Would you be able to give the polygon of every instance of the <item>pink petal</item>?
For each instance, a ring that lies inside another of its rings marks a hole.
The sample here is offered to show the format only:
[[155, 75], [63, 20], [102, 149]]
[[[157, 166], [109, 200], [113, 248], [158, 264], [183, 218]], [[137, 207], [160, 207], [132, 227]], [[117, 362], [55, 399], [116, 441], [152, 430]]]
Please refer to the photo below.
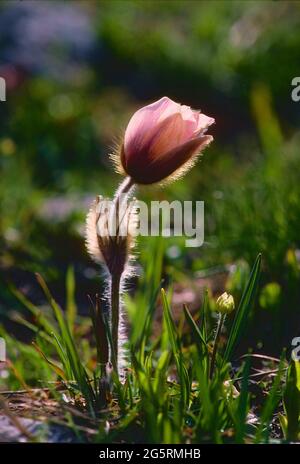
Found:
[[181, 107], [181, 115], [184, 123], [185, 131], [185, 139], [186, 141], [190, 138], [194, 137], [195, 133], [197, 130], [198, 116], [198, 112], [192, 110], [189, 106], [183, 105]]
[[[127, 173], [138, 183], [143, 184], [149, 184], [161, 181], [175, 172], [188, 161], [198, 153], [202, 151], [206, 146], [210, 144], [213, 139], [211, 136], [201, 136], [190, 140], [168, 152], [162, 157], [155, 157], [151, 159], [147, 158], [147, 153], [145, 153], [147, 161], [143, 162], [141, 159], [137, 159], [135, 163], [130, 163], [126, 168]], [[121, 155], [123, 166], [125, 160], [124, 149], [121, 151]]]
[[129, 156], [134, 151], [141, 149], [153, 136], [157, 126], [157, 123], [163, 121], [165, 118], [178, 111], [178, 104], [174, 102], [167, 97], [164, 97], [159, 100], [138, 110], [132, 117], [129, 122], [125, 133], [124, 144], [126, 152]]
[[160, 100], [164, 100], [167, 101], [167, 104], [161, 113], [159, 117], [158, 122], [161, 122], [173, 115], [179, 112], [180, 112], [180, 108], [181, 106], [180, 104], [175, 102], [167, 97], [164, 97]]
[[193, 110], [188, 106], [179, 104], [164, 96], [159, 100], [138, 110], [132, 117], [127, 127], [121, 154], [121, 162], [125, 171], [140, 183], [152, 183], [169, 176], [197, 152], [202, 149], [212, 140], [212, 136], [203, 136], [205, 130], [214, 123], [214, 119]]
[[215, 120], [214, 118], [209, 117], [202, 113], [198, 113], [196, 117], [197, 119], [197, 127], [196, 125], [195, 135], [201, 132], [206, 130], [210, 125], [214, 124]]
[[170, 116], [161, 123], [157, 128], [157, 132], [155, 136], [152, 140], [149, 147], [149, 153], [151, 158], [156, 157], [160, 157], [177, 146], [180, 145], [186, 141], [188, 137], [186, 134], [186, 128], [181, 116], [179, 112]]

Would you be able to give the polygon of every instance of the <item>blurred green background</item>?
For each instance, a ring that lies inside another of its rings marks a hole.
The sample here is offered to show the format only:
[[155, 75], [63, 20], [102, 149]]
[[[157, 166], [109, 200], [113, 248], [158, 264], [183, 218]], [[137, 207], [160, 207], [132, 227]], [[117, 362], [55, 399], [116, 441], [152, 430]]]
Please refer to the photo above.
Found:
[[[181, 284], [184, 278], [201, 285], [201, 278], [213, 285], [220, 272], [226, 276], [221, 284], [238, 298], [258, 251], [263, 253], [263, 271], [258, 299], [244, 344], [269, 353], [280, 353], [300, 331], [300, 104], [291, 100], [291, 80], [300, 74], [300, 3], [284, 1], [91, 1], [9, 1], [0, 4], [0, 74], [7, 82], [7, 102], [0, 102], [0, 318], [10, 330], [23, 337], [18, 325], [9, 320], [17, 304], [6, 286], [10, 281], [36, 302], [41, 298], [33, 272], [42, 272], [58, 300], [64, 300], [64, 278], [69, 264], [74, 266], [77, 282], [76, 295], [82, 312], [87, 312], [87, 293], [93, 294], [101, 283], [98, 269], [88, 258], [84, 245], [84, 216], [95, 194], [111, 195], [121, 179], [114, 172], [108, 155], [121, 136], [131, 114], [138, 108], [165, 95], [214, 117], [217, 123], [210, 132], [216, 139], [187, 177], [161, 190], [139, 192], [139, 198], [205, 200], [205, 245], [199, 249], [185, 248], [181, 239], [165, 239], [165, 277]], [[140, 262], [147, 260], [147, 249], [142, 243], [139, 249]]]

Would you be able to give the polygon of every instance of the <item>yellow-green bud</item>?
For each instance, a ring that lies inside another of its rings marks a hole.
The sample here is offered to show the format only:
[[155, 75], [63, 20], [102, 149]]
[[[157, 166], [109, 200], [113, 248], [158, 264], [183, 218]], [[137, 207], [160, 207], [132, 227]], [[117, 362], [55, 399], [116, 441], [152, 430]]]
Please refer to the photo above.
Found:
[[235, 306], [234, 299], [232, 295], [227, 293], [228, 292], [224, 292], [216, 301], [216, 311], [223, 314], [228, 314], [232, 312], [235, 308]]

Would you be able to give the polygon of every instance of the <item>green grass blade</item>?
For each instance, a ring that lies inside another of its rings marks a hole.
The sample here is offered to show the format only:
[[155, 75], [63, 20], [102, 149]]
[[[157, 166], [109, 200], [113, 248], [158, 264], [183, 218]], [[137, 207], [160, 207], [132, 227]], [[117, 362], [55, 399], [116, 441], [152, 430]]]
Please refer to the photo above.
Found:
[[64, 380], [67, 380], [65, 373], [56, 363], [50, 360], [36, 343], [32, 342], [32, 344], [41, 357], [45, 360], [59, 377]]
[[198, 327], [195, 322], [193, 318], [186, 305], [184, 305], [183, 310], [184, 308], [184, 312], [187, 322], [191, 329], [193, 337], [200, 352], [203, 352], [203, 346], [206, 352], [207, 350], [207, 345], [206, 340], [205, 340], [203, 335]]
[[236, 437], [236, 443], [243, 443], [246, 427], [246, 421], [249, 408], [249, 390], [248, 386], [249, 382], [250, 366], [250, 357], [247, 357], [245, 363], [243, 370], [242, 378], [240, 395], [238, 401], [238, 406], [236, 414], [236, 430], [237, 428]]
[[207, 329], [207, 321], [208, 301], [208, 290], [206, 287], [204, 291], [204, 296], [202, 308], [202, 316], [200, 320], [200, 325], [202, 328], [203, 336], [206, 342], [207, 342], [208, 338]]
[[234, 350], [241, 336], [247, 322], [248, 316], [253, 304], [258, 284], [259, 277], [260, 273], [261, 259], [261, 253], [257, 257], [250, 276], [248, 283], [244, 292], [235, 317], [229, 336], [226, 347], [223, 360], [224, 362], [228, 362], [231, 358]]
[[272, 416], [280, 400], [281, 396], [279, 392], [280, 384], [282, 376], [284, 369], [284, 362], [282, 357], [278, 368], [278, 372], [273, 383], [262, 411], [260, 419], [260, 425], [256, 434], [255, 439], [255, 443], [267, 443], [268, 441], [270, 431], [269, 429], [269, 425], [272, 419]]
[[190, 386], [189, 378], [187, 370], [184, 364], [181, 348], [180, 342], [177, 333], [176, 327], [171, 315], [170, 307], [164, 289], [161, 289], [162, 300], [164, 321], [165, 321], [170, 343], [171, 347], [175, 360], [178, 375], [181, 389], [181, 401], [184, 406], [186, 406], [189, 398]]
[[49, 336], [54, 329], [54, 327], [43, 315], [40, 309], [29, 300], [26, 298], [27, 297], [12, 285], [8, 285], [11, 292], [26, 309], [34, 316], [36, 320], [38, 325], [43, 328], [43, 330], [48, 333]]
[[80, 390], [86, 399], [90, 408], [91, 413], [94, 414], [93, 408], [94, 396], [92, 388], [85, 369], [81, 363], [79, 354], [74, 340], [71, 334], [68, 324], [65, 320], [62, 310], [52, 296], [46, 283], [40, 274], [36, 274], [39, 283], [53, 311], [59, 327], [61, 335], [61, 338], [64, 344], [67, 357], [70, 364], [70, 367], [75, 379], [78, 384]]
[[73, 333], [74, 325], [77, 313], [77, 308], [75, 300], [75, 279], [74, 268], [71, 266], [69, 266], [67, 271], [66, 278], [66, 317], [70, 328]]
[[163, 311], [164, 319], [166, 323], [167, 330], [171, 347], [174, 355], [176, 357], [178, 357], [179, 353], [179, 344], [178, 342], [176, 328], [173, 320], [171, 314], [169, 305], [166, 294], [164, 290], [165, 289], [161, 289], [162, 302], [163, 306]]
[[289, 367], [287, 372], [286, 381], [286, 386], [283, 395], [283, 400], [284, 408], [286, 415], [287, 419], [287, 423], [286, 438], [290, 441], [297, 441], [299, 430], [300, 432], [300, 362], [292, 359]]

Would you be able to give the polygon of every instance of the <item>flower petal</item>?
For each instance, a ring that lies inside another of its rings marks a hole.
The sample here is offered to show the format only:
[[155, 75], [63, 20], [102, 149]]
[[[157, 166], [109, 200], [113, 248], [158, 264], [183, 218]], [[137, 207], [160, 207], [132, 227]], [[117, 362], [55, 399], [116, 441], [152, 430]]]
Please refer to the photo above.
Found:
[[158, 124], [171, 115], [177, 112], [179, 105], [171, 100], [167, 97], [164, 97], [159, 100], [138, 110], [132, 117], [129, 122], [125, 133], [124, 144], [127, 156], [129, 156], [137, 150], [142, 150], [144, 145], [148, 143], [149, 139], [153, 138]]
[[125, 133], [124, 141], [121, 152], [121, 163], [124, 171], [138, 183], [151, 183], [159, 181], [169, 176], [183, 165], [198, 151], [211, 141], [212, 137], [204, 137], [204, 133], [210, 125], [214, 123], [214, 119], [192, 109], [188, 106], [178, 104], [167, 97], [163, 98], [137, 111], [130, 120]]
[[202, 113], [198, 113], [197, 118], [197, 123], [195, 131], [195, 134], [199, 134], [200, 132], [204, 133], [207, 129], [207, 128], [213, 124], [214, 124], [215, 120], [214, 118], [209, 117]]
[[[170, 176], [198, 153], [200, 153], [204, 148], [210, 144], [213, 139], [214, 138], [208, 135], [194, 138], [177, 147], [160, 157], [155, 157], [146, 161], [133, 163], [127, 166], [127, 174], [131, 176], [137, 183], [144, 184], [151, 184], [162, 180]], [[121, 151], [121, 159], [124, 159], [124, 146]]]

